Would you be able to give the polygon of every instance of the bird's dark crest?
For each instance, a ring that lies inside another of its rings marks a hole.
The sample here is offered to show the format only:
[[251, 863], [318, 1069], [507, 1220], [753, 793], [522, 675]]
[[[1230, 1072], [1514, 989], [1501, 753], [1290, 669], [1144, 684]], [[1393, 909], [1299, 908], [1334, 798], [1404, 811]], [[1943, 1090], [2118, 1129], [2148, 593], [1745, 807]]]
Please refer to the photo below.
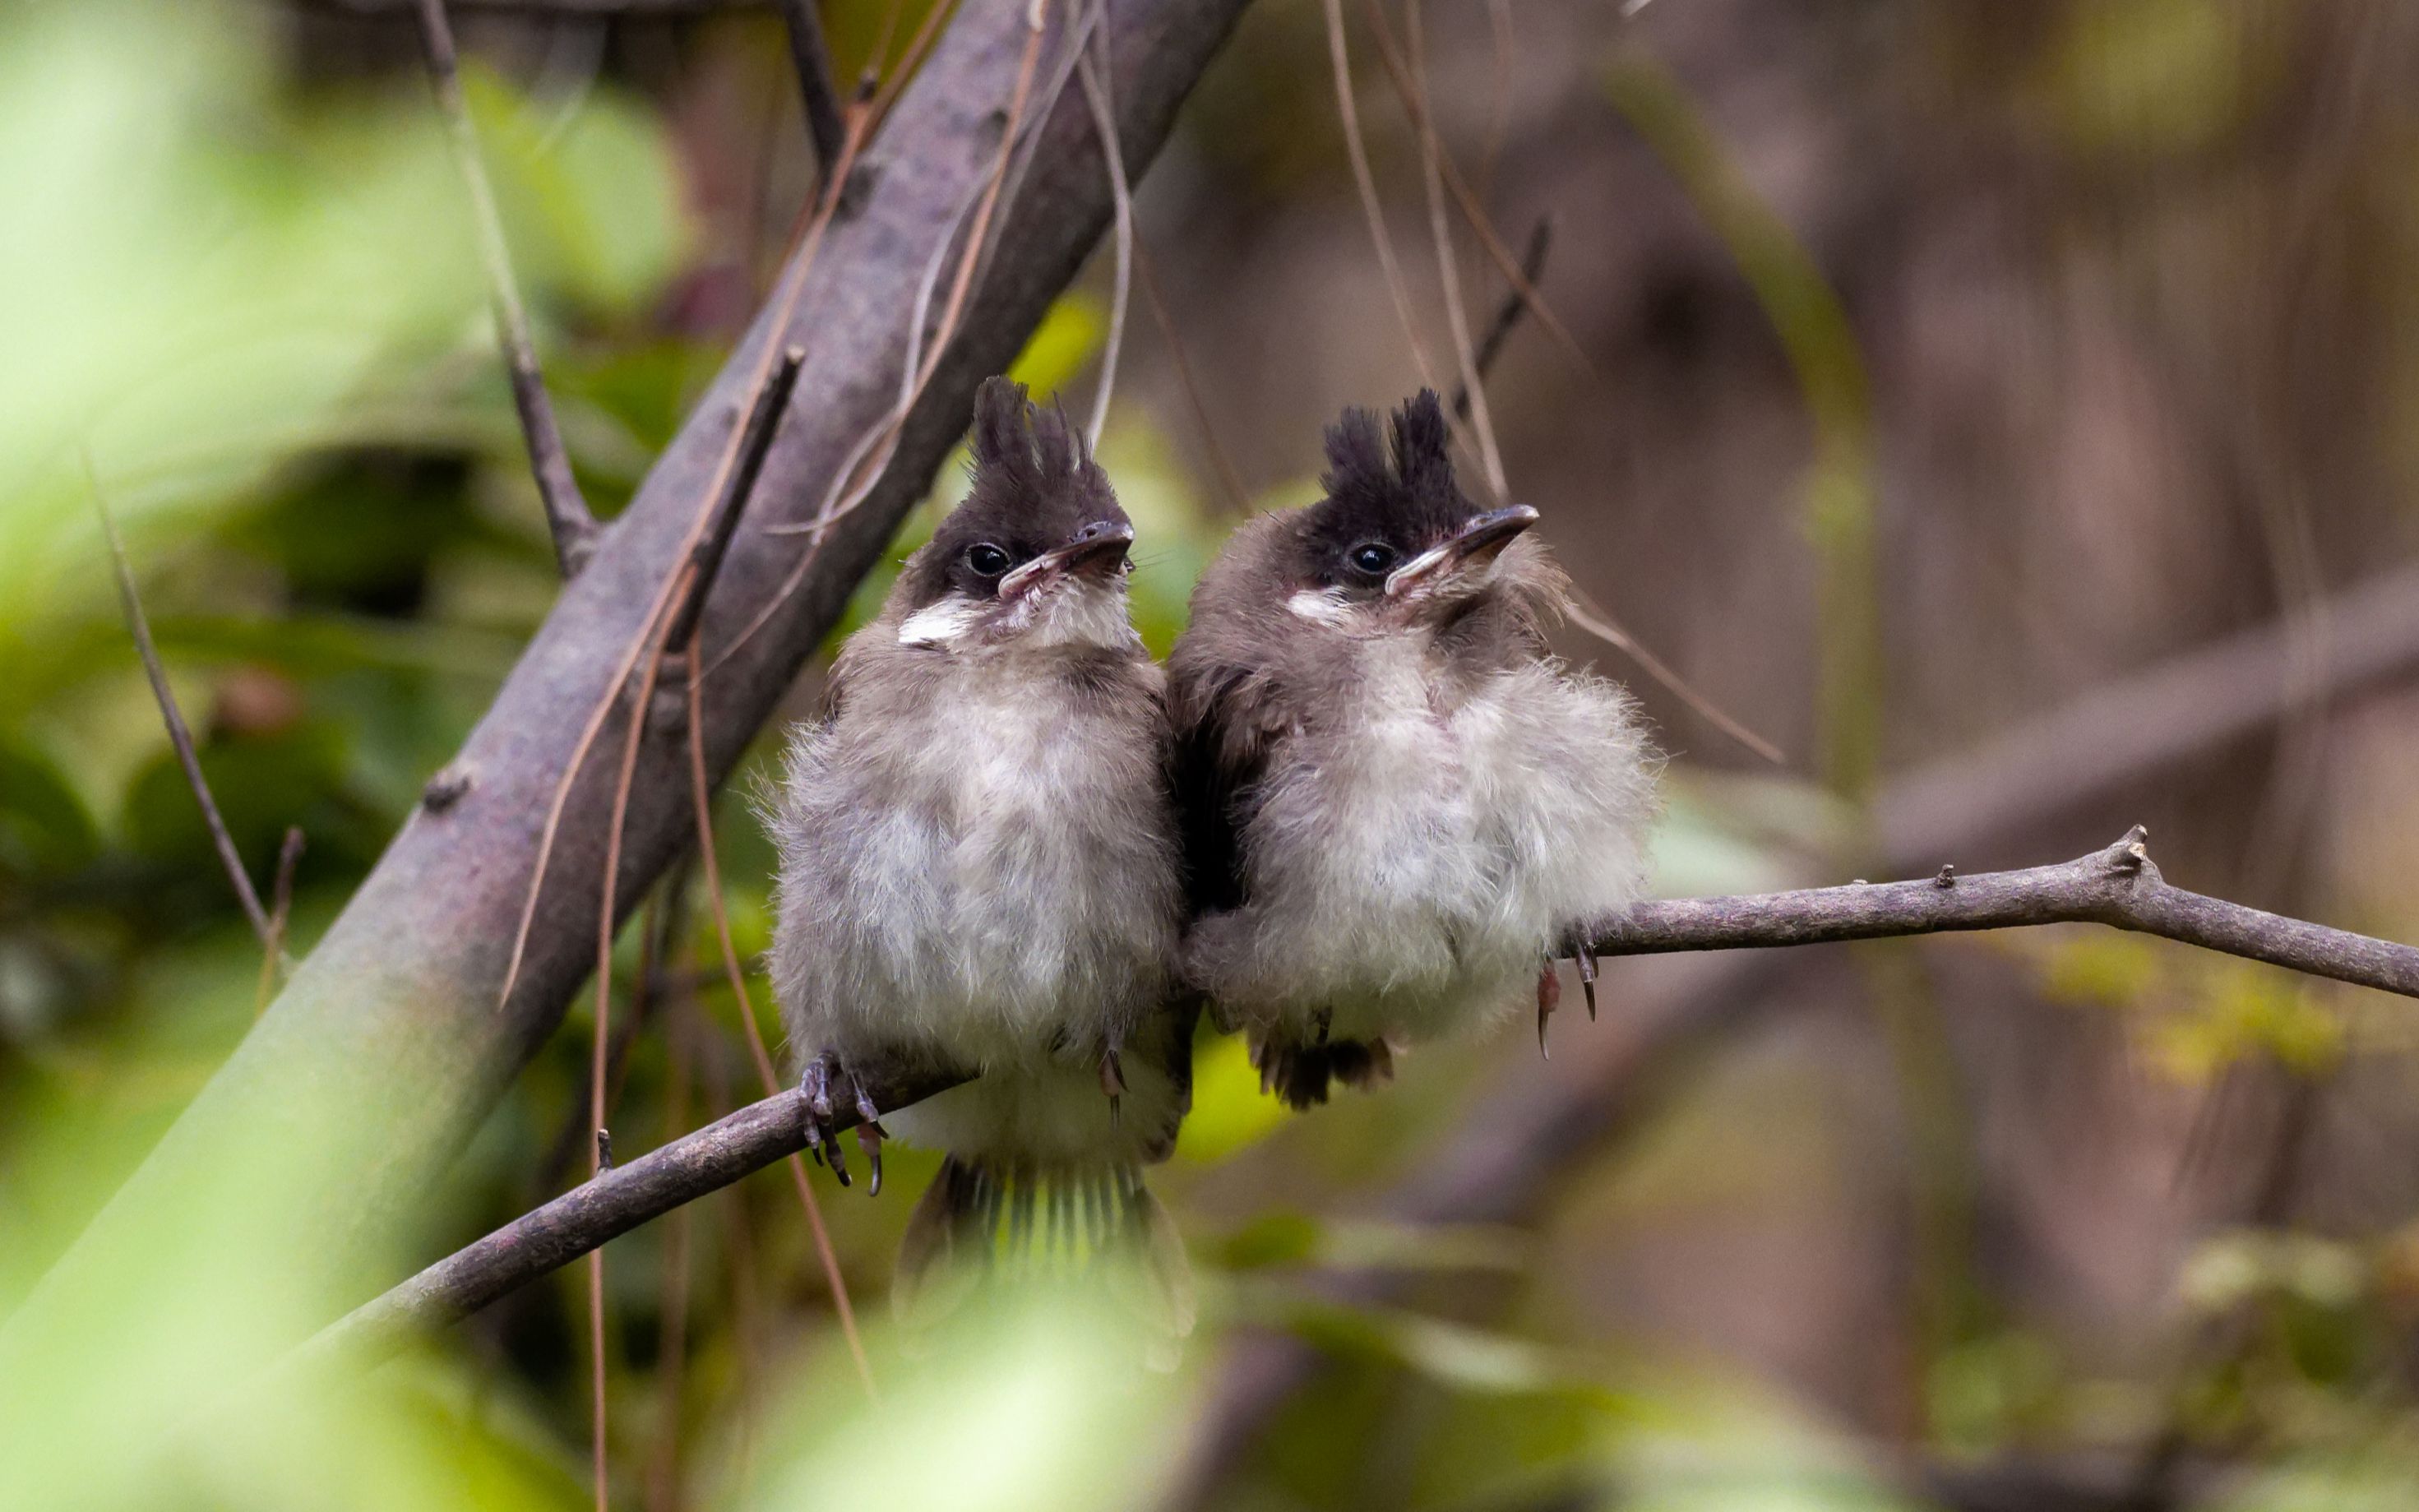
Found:
[[1315, 554], [1366, 538], [1389, 539], [1408, 555], [1446, 536], [1480, 509], [1457, 486], [1450, 450], [1450, 434], [1441, 401], [1433, 391], [1424, 390], [1395, 409], [1386, 429], [1371, 410], [1348, 408], [1324, 436], [1328, 467], [1321, 479], [1327, 497], [1307, 513], [1305, 541]]
[[986, 379], [977, 393], [971, 439], [971, 472], [978, 489], [987, 483], [1001, 489], [1044, 490], [1098, 471], [1080, 432], [1071, 425], [1060, 405], [1042, 411], [1030, 402], [1026, 387], [1001, 375]]
[[951, 586], [955, 563], [969, 547], [983, 542], [997, 546], [1016, 563], [1068, 542], [1084, 526], [1097, 522], [1130, 523], [1082, 434], [1060, 408], [1040, 409], [1031, 402], [1025, 386], [1004, 377], [990, 378], [978, 390], [969, 439], [969, 488], [963, 500], [942, 523], [931, 543], [912, 560], [905, 579], [917, 602], [931, 602]]

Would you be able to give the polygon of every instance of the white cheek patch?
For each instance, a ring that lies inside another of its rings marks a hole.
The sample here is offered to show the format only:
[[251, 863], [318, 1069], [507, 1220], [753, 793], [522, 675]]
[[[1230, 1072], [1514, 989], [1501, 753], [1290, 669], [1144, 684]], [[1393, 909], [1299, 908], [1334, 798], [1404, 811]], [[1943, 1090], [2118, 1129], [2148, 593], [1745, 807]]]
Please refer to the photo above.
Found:
[[1350, 609], [1340, 593], [1334, 590], [1320, 591], [1306, 589], [1296, 592], [1287, 602], [1287, 609], [1297, 617], [1315, 623], [1329, 625], [1342, 625], [1349, 617]]
[[953, 592], [935, 603], [917, 612], [901, 625], [898, 639], [901, 645], [954, 646], [972, 633], [981, 614], [980, 606], [965, 594]]

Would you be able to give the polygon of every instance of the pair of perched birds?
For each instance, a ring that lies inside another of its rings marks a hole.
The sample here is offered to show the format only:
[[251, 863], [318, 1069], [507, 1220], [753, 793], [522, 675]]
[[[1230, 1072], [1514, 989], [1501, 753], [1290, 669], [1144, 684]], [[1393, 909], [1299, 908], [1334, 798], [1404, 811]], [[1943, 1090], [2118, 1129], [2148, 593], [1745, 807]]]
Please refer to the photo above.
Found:
[[[1247, 522], [1199, 582], [1188, 629], [1163, 671], [1131, 626], [1125, 584], [1134, 533], [1104, 473], [1061, 414], [1036, 411], [1022, 386], [995, 378], [977, 396], [969, 494], [906, 564], [878, 618], [851, 638], [833, 668], [822, 717], [799, 729], [769, 814], [782, 858], [771, 969], [822, 1149], [845, 1171], [828, 1119], [836, 1088], [958, 1072], [975, 1079], [882, 1119], [892, 1135], [948, 1154], [910, 1223], [897, 1283], [906, 1311], [945, 1274], [967, 1275], [1023, 1242], [1138, 1257], [1170, 1296], [1182, 1292], [1181, 1253], [1139, 1169], [1168, 1155], [1188, 1105], [1196, 1014], [1247, 1035], [1265, 1087], [1297, 1109], [1387, 1074], [1394, 1050], [1553, 1001], [1552, 960], [1572, 925], [1619, 913], [1640, 892], [1653, 762], [1626, 693], [1553, 659], [1541, 633], [1568, 591], [1520, 507], [1483, 509], [1457, 486], [1438, 397], [1423, 392], [1391, 421], [1352, 409], [1327, 433], [1324, 498]], [[863, 1147], [880, 1180], [874, 1112], [858, 1090]]]

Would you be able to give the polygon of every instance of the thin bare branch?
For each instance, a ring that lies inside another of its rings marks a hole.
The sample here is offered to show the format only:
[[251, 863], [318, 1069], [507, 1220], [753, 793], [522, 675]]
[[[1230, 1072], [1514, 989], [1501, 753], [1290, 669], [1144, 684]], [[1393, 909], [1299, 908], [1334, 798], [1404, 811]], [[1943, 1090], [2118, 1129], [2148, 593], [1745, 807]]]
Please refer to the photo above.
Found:
[[2149, 855], [2147, 830], [2139, 826], [2107, 849], [2062, 865], [1960, 876], [1949, 866], [1928, 880], [1875, 885], [1860, 884], [1762, 895], [1649, 902], [1575, 935], [1599, 940], [1598, 954], [1619, 955], [1786, 946], [2073, 922], [2099, 923], [2406, 996], [2419, 997], [2419, 947], [2364, 936], [2186, 891], [2166, 883]]
[[499, 344], [505, 357], [514, 399], [562, 578], [575, 577], [592, 553], [599, 528], [577, 485], [534, 350], [528, 316], [520, 298], [501, 218], [459, 81], [457, 54], [443, 0], [418, 0], [417, 13], [433, 91], [447, 126], [449, 142], [470, 200], [474, 231], [488, 282]]
[[[1110, 315], [1086, 435], [1092, 449], [1097, 450], [1105, 424], [1110, 399], [1113, 394], [1130, 297], [1134, 237], [1132, 197], [1105, 67], [1094, 67], [1089, 38], [1079, 41], [1078, 65], [1082, 85], [1098, 130], [1114, 203], [1115, 267]], [[1107, 0], [1096, 0], [1096, 12]]]
[[[710, 508], [700, 505], [684, 537], [674, 569], [664, 574], [641, 626], [627, 643], [603, 695], [593, 704], [563, 771], [558, 776], [540, 833], [535, 857], [498, 1000], [500, 1007], [509, 1001], [518, 981], [563, 814], [576, 781], [595, 741], [668, 609], [686, 583], [695, 580], [693, 558], [709, 527]], [[870, 113], [853, 110], [840, 162], [825, 181], [816, 213], [800, 234], [800, 243], [771, 305], [772, 330], [789, 330], [819, 251], [837, 212], [841, 188], [864, 142]], [[744, 427], [733, 427], [708, 477], [704, 499], [717, 499], [735, 468], [745, 441]], [[762, 395], [770, 378], [776, 355], [769, 341], [759, 353], [747, 392]]]
[[1570, 623], [1627, 655], [1643, 672], [1731, 738], [1773, 765], [1787, 765], [1785, 757], [1779, 748], [1720, 709], [1602, 611], [1600, 608], [1583, 597], [1568, 606], [1564, 614]]
[[[1498, 269], [1526, 302], [1541, 325], [1580, 372], [1594, 377], [1595, 367], [1584, 349], [1543, 299], [1496, 231], [1480, 200], [1449, 153], [1441, 153], [1438, 165], [1465, 219]], [[1377, 0], [1364, 0], [1364, 8], [1381, 59], [1415, 124], [1425, 131], [1430, 118], [1427, 102], [1396, 48]]]
[[1322, 0], [1330, 52], [1334, 92], [1355, 184], [1379, 263], [1401, 328], [1425, 386], [1438, 388], [1434, 368], [1418, 331], [1409, 288], [1394, 253], [1362, 131], [1354, 97], [1341, 0]]
[[305, 845], [304, 832], [298, 826], [289, 826], [283, 840], [269, 909], [270, 935], [264, 943], [262, 966], [256, 991], [254, 1018], [267, 1008], [284, 967], [295, 873]]
[[[1034, 0], [1026, 13], [1027, 33], [993, 167], [974, 197], [973, 219], [928, 356], [922, 352], [921, 338], [932, 278], [920, 286], [912, 307], [899, 398], [891, 409], [859, 434], [808, 527], [809, 545], [779, 588], [705, 668], [709, 674], [741, 651], [789, 602], [819, 561], [821, 547], [831, 528], [872, 494], [887, 471], [907, 419], [941, 365], [965, 307], [994, 213], [998, 211], [1030, 94], [1045, 30], [1047, 0]], [[926, 269], [935, 274], [956, 235], [957, 217], [943, 227]]]
[[[1431, 236], [1462, 394], [1468, 406], [1482, 469], [1490, 496], [1499, 503], [1508, 501], [1508, 485], [1467, 318], [1440, 167], [1443, 148], [1425, 108], [1413, 112]], [[1425, 31], [1417, 0], [1406, 0], [1406, 27], [1410, 48], [1410, 84], [1424, 104], [1425, 94]]]
[[[1530, 302], [1516, 286], [1502, 300], [1477, 347], [1474, 364], [1482, 381], [1491, 369]], [[1550, 218], [1541, 217], [1533, 228], [1520, 261], [1521, 273], [1533, 285], [1541, 278], [1550, 248], [1552, 226]], [[1457, 418], [1468, 415], [1471, 391], [1465, 382], [1454, 394], [1452, 409]]]
[[1490, 99], [1488, 124], [1480, 157], [1478, 179], [1482, 194], [1490, 184], [1509, 126], [1512, 61], [1515, 45], [1514, 25], [1509, 0], [1487, 0], [1491, 45]]
[[[711, 788], [702, 748], [701, 665], [694, 640], [686, 647], [689, 776], [701, 856], [722, 963], [761, 1085], [767, 1097], [779, 1091], [779, 1080], [759, 1026], [731, 929], [722, 887], [711, 807]], [[878, 1399], [879, 1394], [855, 1316], [851, 1296], [803, 1159], [793, 1152], [787, 1160], [847, 1346], [866, 1392]]]
[[[2146, 832], [2138, 826], [2109, 848], [2062, 864], [1959, 877], [1949, 867], [1924, 880], [1732, 897], [1646, 902], [1618, 918], [1596, 921], [1574, 932], [1574, 947], [1608, 956], [1778, 947], [2072, 922], [2104, 924], [2419, 999], [2419, 949], [2263, 912], [2172, 887], [2149, 858]], [[805, 1147], [804, 1103], [793, 1089], [773, 1096], [547, 1204], [431, 1267], [331, 1328], [314, 1348], [388, 1347], [403, 1328], [449, 1322], [623, 1232]], [[901, 1107], [956, 1084], [959, 1078], [927, 1077], [870, 1089], [878, 1107]], [[848, 1105], [835, 1093], [840, 1129], [852, 1126]]]
[[[362, 1350], [363, 1359], [392, 1350], [409, 1330], [449, 1323], [640, 1225], [805, 1149], [806, 1103], [797, 1089], [790, 1088], [604, 1173], [430, 1267], [324, 1331], [309, 1348], [313, 1355]], [[963, 1079], [936, 1076], [877, 1092], [877, 1105], [894, 1108], [923, 1100]], [[826, 1126], [840, 1133], [855, 1126], [855, 1097], [840, 1102], [844, 1087], [835, 1088], [835, 1115]]]
[[804, 360], [804, 348], [793, 346], [784, 352], [770, 379], [759, 393], [743, 424], [740, 455], [707, 530], [691, 553], [689, 578], [665, 635], [665, 655], [678, 656], [688, 649], [718, 570], [759, 477], [794, 389]]
[[[686, 1206], [671, 1214], [664, 1244], [656, 1351], [656, 1386], [660, 1414], [645, 1476], [647, 1512], [678, 1512], [680, 1498], [683, 1397], [687, 1361], [690, 1288], [692, 1211]], [[663, 1114], [667, 1139], [675, 1138], [688, 1128], [692, 1074], [691, 1049], [695, 1028], [694, 1000], [686, 985], [670, 989], [676, 996], [666, 1018], [667, 1093]]]
[[779, 0], [779, 7], [800, 87], [802, 109], [820, 169], [828, 174], [840, 156], [845, 133], [842, 106], [834, 85], [829, 56], [816, 0]]
[[264, 949], [275, 955], [278, 935], [242, 863], [203, 773], [193, 736], [171, 688], [135, 585], [129, 561], [112, 513], [87, 456], [85, 465], [112, 559], [116, 587], [130, 628], [178, 763], [201, 810], [214, 846], [239, 902]]
[[1147, 244], [1138, 235], [1133, 245], [1135, 271], [1139, 274], [1146, 297], [1165, 341], [1181, 388], [1217, 474], [1226, 491], [1232, 510], [1238, 517], [1249, 514], [1252, 503], [1239, 473], [1212, 426], [1188, 354], [1158, 284]]

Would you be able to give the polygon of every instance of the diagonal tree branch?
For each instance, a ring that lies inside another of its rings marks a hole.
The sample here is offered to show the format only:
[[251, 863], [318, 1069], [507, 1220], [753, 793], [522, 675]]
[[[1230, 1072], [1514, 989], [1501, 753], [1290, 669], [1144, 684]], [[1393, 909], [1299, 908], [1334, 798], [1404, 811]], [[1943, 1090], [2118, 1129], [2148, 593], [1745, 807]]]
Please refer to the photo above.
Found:
[[[1960, 878], [1948, 867], [1929, 880], [1820, 888], [1764, 895], [1649, 902], [1594, 930], [1598, 954], [1616, 955], [1776, 947], [2071, 922], [2092, 923], [2159, 936], [2419, 998], [2419, 949], [2291, 919], [2178, 888], [2166, 883], [2149, 856], [2146, 832], [2138, 825], [2113, 846], [2071, 862]], [[408, 1329], [450, 1322], [636, 1227], [804, 1148], [805, 1126], [801, 1098], [793, 1090], [758, 1103], [536, 1210], [430, 1267], [329, 1330], [315, 1348], [329, 1350], [389, 1349]], [[954, 1077], [870, 1088], [876, 1106], [894, 1110], [957, 1084]]]
[[[570, 582], [485, 717], [361, 888], [240, 1047], [24, 1304], [0, 1327], [0, 1382], [22, 1379], [49, 1350], [90, 1349], [89, 1319], [134, 1335], [175, 1315], [145, 1247], [161, 1214], [183, 1211], [267, 1133], [310, 1157], [305, 1170], [262, 1194], [259, 1233], [312, 1234], [300, 1250], [230, 1232], [224, 1272], [303, 1297], [333, 1295], [364, 1254], [394, 1236], [523, 1062], [553, 1030], [591, 965], [618, 750], [580, 767], [514, 992], [498, 1000], [542, 826], [590, 710], [617, 693], [615, 671], [666, 584], [688, 563], [685, 548], [770, 348], [806, 347], [796, 397], [767, 455], [755, 495], [723, 560], [697, 637], [712, 652], [782, 586], [801, 549], [794, 535], [858, 437], [891, 415], [905, 349], [905, 320], [925, 255], [996, 156], [999, 117], [1028, 38], [1025, 6], [969, 6], [948, 24], [868, 149], [885, 168], [828, 230], [784, 323], [761, 316], [578, 579]], [[1112, 207], [1096, 132], [1082, 100], [1068, 98], [1032, 126], [1041, 138], [1029, 177], [952, 341], [900, 429], [894, 457], [862, 504], [830, 528], [797, 592], [705, 681], [699, 734], [707, 771], [718, 781], [754, 736], [963, 431], [975, 385], [1011, 359], [1107, 226]], [[1134, 170], [1157, 153], [1179, 104], [1239, 16], [1244, 0], [1120, 0], [1107, 20], [1120, 141]], [[612, 890], [628, 907], [693, 836], [683, 721], [648, 719]], [[205, 1382], [150, 1381], [160, 1394], [204, 1390]]]
[[474, 231], [489, 286], [498, 341], [504, 354], [513, 395], [562, 575], [566, 581], [577, 575], [593, 550], [598, 526], [577, 484], [536, 357], [528, 316], [520, 298], [500, 215], [460, 84], [457, 53], [443, 0], [417, 0], [417, 16], [434, 94], [446, 122], [448, 140], [470, 200]]

